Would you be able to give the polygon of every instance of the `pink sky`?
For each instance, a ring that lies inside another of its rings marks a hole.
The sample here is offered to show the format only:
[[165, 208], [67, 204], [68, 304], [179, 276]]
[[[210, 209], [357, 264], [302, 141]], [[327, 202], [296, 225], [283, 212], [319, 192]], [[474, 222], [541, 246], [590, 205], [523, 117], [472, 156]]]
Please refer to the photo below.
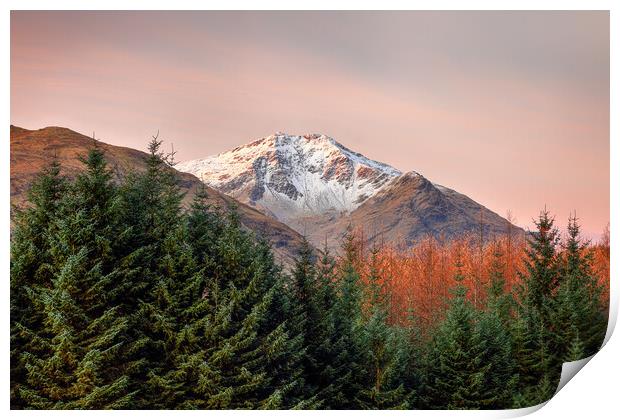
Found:
[[576, 211], [587, 236], [597, 237], [609, 220], [609, 16], [607, 12], [11, 12], [11, 124], [33, 129], [54, 125], [67, 127], [113, 144], [143, 149], [155, 131], [174, 145], [180, 161], [215, 154], [280, 130], [291, 134], [326, 133], [352, 149], [406, 171], [415, 170], [433, 181], [462, 192], [503, 216], [510, 208], [519, 225], [527, 227], [545, 204], [556, 216], [561, 227], [571, 211]]

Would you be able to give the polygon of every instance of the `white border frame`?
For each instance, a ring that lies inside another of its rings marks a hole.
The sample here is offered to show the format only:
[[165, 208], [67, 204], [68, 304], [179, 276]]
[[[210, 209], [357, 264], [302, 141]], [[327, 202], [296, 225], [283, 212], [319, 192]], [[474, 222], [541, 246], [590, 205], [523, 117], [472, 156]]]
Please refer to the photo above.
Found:
[[[620, 245], [617, 234], [620, 169], [618, 141], [618, 117], [614, 120], [613, 115], [618, 115], [618, 67], [619, 23], [617, 1], [605, 0], [580, 1], [576, 0], [530, 0], [474, 1], [442, 0], [432, 1], [410, 0], [356, 1], [324, 0], [288, 2], [281, 0], [252, 1], [248, 0], [203, 2], [188, 0], [165, 1], [91, 0], [87, 2], [74, 0], [61, 0], [53, 2], [41, 0], [3, 1], [4, 12], [1, 16], [2, 38], [0, 45], [4, 62], [2, 77], [5, 92], [10, 92], [10, 10], [139, 10], [145, 8], [152, 10], [333, 10], [384, 10], [388, 9], [405, 10], [610, 10], [610, 89], [610, 124], [610, 206], [612, 255], [611, 272], [611, 292], [610, 321], [606, 345], [592, 360], [576, 380], [571, 381], [532, 418], [611, 418], [617, 416], [618, 360], [620, 345], [618, 338], [610, 336], [617, 320], [619, 290], [617, 283], [618, 273], [617, 250]], [[188, 418], [202, 418], [206, 415], [217, 419], [246, 417], [263, 418], [303, 418], [318, 416], [335, 418], [341, 414], [336, 411], [314, 411], [302, 412], [282, 411], [260, 412], [231, 411], [157, 412], [62, 412], [56, 411], [20, 412], [12, 411], [9, 415], [19, 418], [68, 418], [88, 416], [88, 418], [149, 416], [163, 418], [171, 415]], [[7, 125], [1, 144], [3, 150], [0, 168], [2, 179], [2, 214], [4, 239], [1, 243], [1, 268], [4, 273], [1, 308], [4, 330], [1, 340], [5, 350], [4, 371], [1, 380], [3, 392], [0, 396], [4, 409], [9, 411], [9, 361], [7, 355], [9, 347], [9, 213], [10, 145]], [[521, 410], [451, 412], [445, 411], [431, 411], [379, 412], [361, 411], [342, 415], [354, 415], [361, 419], [379, 416], [429, 418], [503, 418], [524, 415], [537, 410]], [[6, 96], [0, 108], [10, 123], [10, 95]]]

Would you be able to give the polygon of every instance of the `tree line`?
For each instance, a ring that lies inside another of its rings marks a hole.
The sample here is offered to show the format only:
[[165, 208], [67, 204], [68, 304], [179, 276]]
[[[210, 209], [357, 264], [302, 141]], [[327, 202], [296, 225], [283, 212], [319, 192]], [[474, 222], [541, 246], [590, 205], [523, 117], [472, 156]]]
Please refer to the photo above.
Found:
[[[397, 297], [399, 280], [386, 267], [386, 247], [373, 246], [366, 251], [351, 231], [345, 236], [340, 254], [315, 253], [306, 242], [290, 274], [275, 262], [268, 244], [241, 227], [236, 211], [210, 207], [204, 188], [198, 191], [189, 208], [185, 208], [168, 157], [160, 151], [161, 142], [155, 138], [150, 144], [146, 170], [113, 182], [102, 151], [95, 146], [84, 159], [85, 169], [72, 180], [63, 177], [56, 161], [41, 173], [29, 191], [29, 207], [14, 212], [11, 246], [10, 314], [11, 407], [15, 409], [494, 409], [531, 406], [551, 398], [558, 381], [562, 362], [592, 355], [601, 345], [607, 324], [603, 289], [594, 271], [590, 246], [580, 238], [578, 222], [572, 218], [563, 244], [548, 212], [542, 213], [525, 249], [517, 283], [507, 285], [504, 248], [498, 244], [473, 301], [465, 245], [455, 246], [448, 261], [450, 277], [436, 310], [424, 308], [414, 292]], [[433, 275], [427, 291], [432, 291], [437, 283]]]
[[[408, 308], [414, 307], [422, 330], [432, 330], [448, 308], [450, 292], [456, 284], [455, 277], [458, 260], [463, 277], [462, 284], [466, 287], [468, 300], [478, 309], [484, 309], [489, 296], [493, 276], [500, 268], [503, 281], [502, 291], [510, 295], [512, 299], [518, 299], [518, 291], [522, 283], [522, 274], [526, 269], [528, 242], [528, 233], [516, 230], [508, 223], [505, 233], [488, 237], [466, 233], [455, 239], [438, 238], [428, 235], [412, 245], [396, 241], [388, 242], [378, 239], [369, 244], [362, 229], [353, 230], [357, 249], [356, 268], [365, 282], [369, 272], [374, 248], [374, 264], [378, 265], [381, 272], [381, 280], [389, 291], [390, 323], [405, 324], [409, 322]], [[609, 231], [606, 226], [600, 241], [596, 243], [580, 240], [582, 246], [581, 255], [589, 259], [591, 272], [601, 289], [600, 300], [605, 313], [609, 300], [609, 268], [610, 254]], [[560, 260], [567, 261], [562, 255], [565, 251], [561, 243], [556, 249]], [[572, 223], [577, 223], [577, 219], [573, 217]]]

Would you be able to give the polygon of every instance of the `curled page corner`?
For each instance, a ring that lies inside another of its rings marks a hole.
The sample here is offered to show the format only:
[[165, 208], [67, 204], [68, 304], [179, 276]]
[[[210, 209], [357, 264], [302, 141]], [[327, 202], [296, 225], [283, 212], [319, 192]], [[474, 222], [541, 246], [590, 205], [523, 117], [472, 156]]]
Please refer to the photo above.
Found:
[[[618, 308], [618, 294], [614, 291], [610, 293], [610, 302], [608, 314], [608, 321], [606, 334], [600, 349], [599, 351], [606, 345], [612, 335], [615, 328], [617, 322]], [[610, 283], [610, 289], [612, 286]]]
[[562, 370], [560, 380], [556, 389], [554, 396], [582, 369], [595, 355], [593, 355], [586, 358], [575, 361], [568, 362], [564, 362], [562, 366]]
[[517, 409], [510, 409], [495, 412], [499, 418], [515, 418], [525, 416], [533, 413], [544, 407], [577, 373], [595, 356], [593, 355], [586, 358], [575, 361], [567, 362], [563, 362], [561, 376], [557, 387], [552, 398], [544, 402], [534, 406]]
[[537, 411], [546, 405], [548, 401], [529, 407], [515, 409], [493, 410], [492, 412], [493, 418], [516, 418], [525, 416], [533, 413]]
[[[534, 406], [517, 409], [509, 409], [495, 412], [499, 418], [515, 418], [528, 415], [537, 411], [543, 407], [575, 376], [596, 354], [579, 360], [568, 362], [564, 362], [562, 366], [561, 376], [557, 387], [552, 398], [544, 402]], [[611, 316], [610, 318], [607, 334], [601, 348], [606, 344], [614, 329], [615, 323], [611, 324]]]

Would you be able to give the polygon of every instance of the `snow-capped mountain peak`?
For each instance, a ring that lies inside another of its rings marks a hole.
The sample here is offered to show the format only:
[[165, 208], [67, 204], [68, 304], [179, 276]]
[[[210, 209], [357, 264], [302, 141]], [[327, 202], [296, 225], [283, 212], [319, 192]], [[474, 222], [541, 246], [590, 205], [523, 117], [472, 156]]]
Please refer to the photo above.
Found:
[[179, 163], [176, 169], [194, 174], [207, 184], [233, 197], [256, 207], [295, 227], [300, 227], [301, 220], [317, 216], [327, 217], [331, 214], [352, 211], [402, 173], [386, 164], [372, 160], [347, 148], [330, 137], [318, 133], [300, 136], [278, 132], [215, 156]]

